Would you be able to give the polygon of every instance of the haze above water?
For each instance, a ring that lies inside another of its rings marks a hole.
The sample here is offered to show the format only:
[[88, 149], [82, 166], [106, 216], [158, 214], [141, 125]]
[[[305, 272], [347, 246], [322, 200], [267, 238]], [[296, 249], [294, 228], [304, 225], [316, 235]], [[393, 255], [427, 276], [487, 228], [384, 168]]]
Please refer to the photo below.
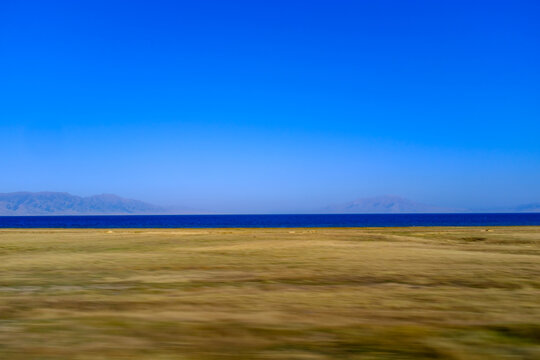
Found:
[[42, 1], [4, 2], [0, 10], [0, 164], [0, 193], [20, 191], [57, 191], [83, 195], [111, 193], [165, 206], [176, 206], [232, 213], [301, 212], [382, 194], [394, 194], [444, 208], [471, 209], [504, 208], [540, 201], [540, 117], [539, 26], [540, 3], [532, 1], [372, 2], [338, 1], [327, 2], [281, 1], [266, 3], [248, 1], [154, 2], [95, 1], [87, 2], [57, 1], [54, 7]]

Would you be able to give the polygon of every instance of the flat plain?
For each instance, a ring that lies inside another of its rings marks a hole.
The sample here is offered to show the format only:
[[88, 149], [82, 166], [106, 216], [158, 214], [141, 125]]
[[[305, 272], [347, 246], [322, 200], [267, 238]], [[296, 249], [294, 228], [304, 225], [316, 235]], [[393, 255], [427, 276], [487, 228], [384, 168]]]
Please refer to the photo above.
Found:
[[0, 359], [380, 359], [540, 359], [540, 227], [426, 227], [422, 228], [387, 228], [223, 229], [118, 229], [102, 230], [0, 229]]

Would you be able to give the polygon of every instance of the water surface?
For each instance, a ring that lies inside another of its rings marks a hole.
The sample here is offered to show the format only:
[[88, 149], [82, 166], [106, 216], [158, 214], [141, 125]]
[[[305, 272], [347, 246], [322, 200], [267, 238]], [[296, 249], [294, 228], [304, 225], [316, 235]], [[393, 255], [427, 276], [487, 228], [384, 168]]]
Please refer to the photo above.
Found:
[[115, 216], [6, 216], [0, 217], [0, 228], [240, 228], [261, 228], [268, 227], [272, 228], [289, 227], [397, 227], [420, 226], [511, 226], [540, 225], [540, 213], [462, 213], [458, 214], [353, 214], [261, 215], [137, 215]]

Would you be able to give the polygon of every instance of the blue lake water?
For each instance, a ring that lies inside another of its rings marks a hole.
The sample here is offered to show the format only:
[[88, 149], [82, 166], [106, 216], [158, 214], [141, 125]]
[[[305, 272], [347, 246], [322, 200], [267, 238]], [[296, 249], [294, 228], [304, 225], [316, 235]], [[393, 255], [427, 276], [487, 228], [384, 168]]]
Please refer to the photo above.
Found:
[[0, 228], [238, 228], [250, 228], [311, 227], [397, 227], [420, 226], [511, 226], [540, 225], [540, 213], [470, 213], [466, 214], [334, 214], [284, 215], [140, 215], [118, 216], [0, 216]]

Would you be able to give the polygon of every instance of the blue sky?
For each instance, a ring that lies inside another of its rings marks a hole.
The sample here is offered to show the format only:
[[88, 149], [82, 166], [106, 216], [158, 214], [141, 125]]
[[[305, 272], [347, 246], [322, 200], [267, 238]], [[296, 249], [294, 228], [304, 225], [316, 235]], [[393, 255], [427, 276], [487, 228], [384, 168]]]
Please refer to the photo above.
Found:
[[112, 193], [162, 204], [232, 212], [300, 212], [365, 196], [394, 194], [441, 206], [482, 208], [540, 201], [540, 30], [538, 1], [330, 1], [4, 1], [0, 3], [0, 192], [50, 190], [79, 194]]

